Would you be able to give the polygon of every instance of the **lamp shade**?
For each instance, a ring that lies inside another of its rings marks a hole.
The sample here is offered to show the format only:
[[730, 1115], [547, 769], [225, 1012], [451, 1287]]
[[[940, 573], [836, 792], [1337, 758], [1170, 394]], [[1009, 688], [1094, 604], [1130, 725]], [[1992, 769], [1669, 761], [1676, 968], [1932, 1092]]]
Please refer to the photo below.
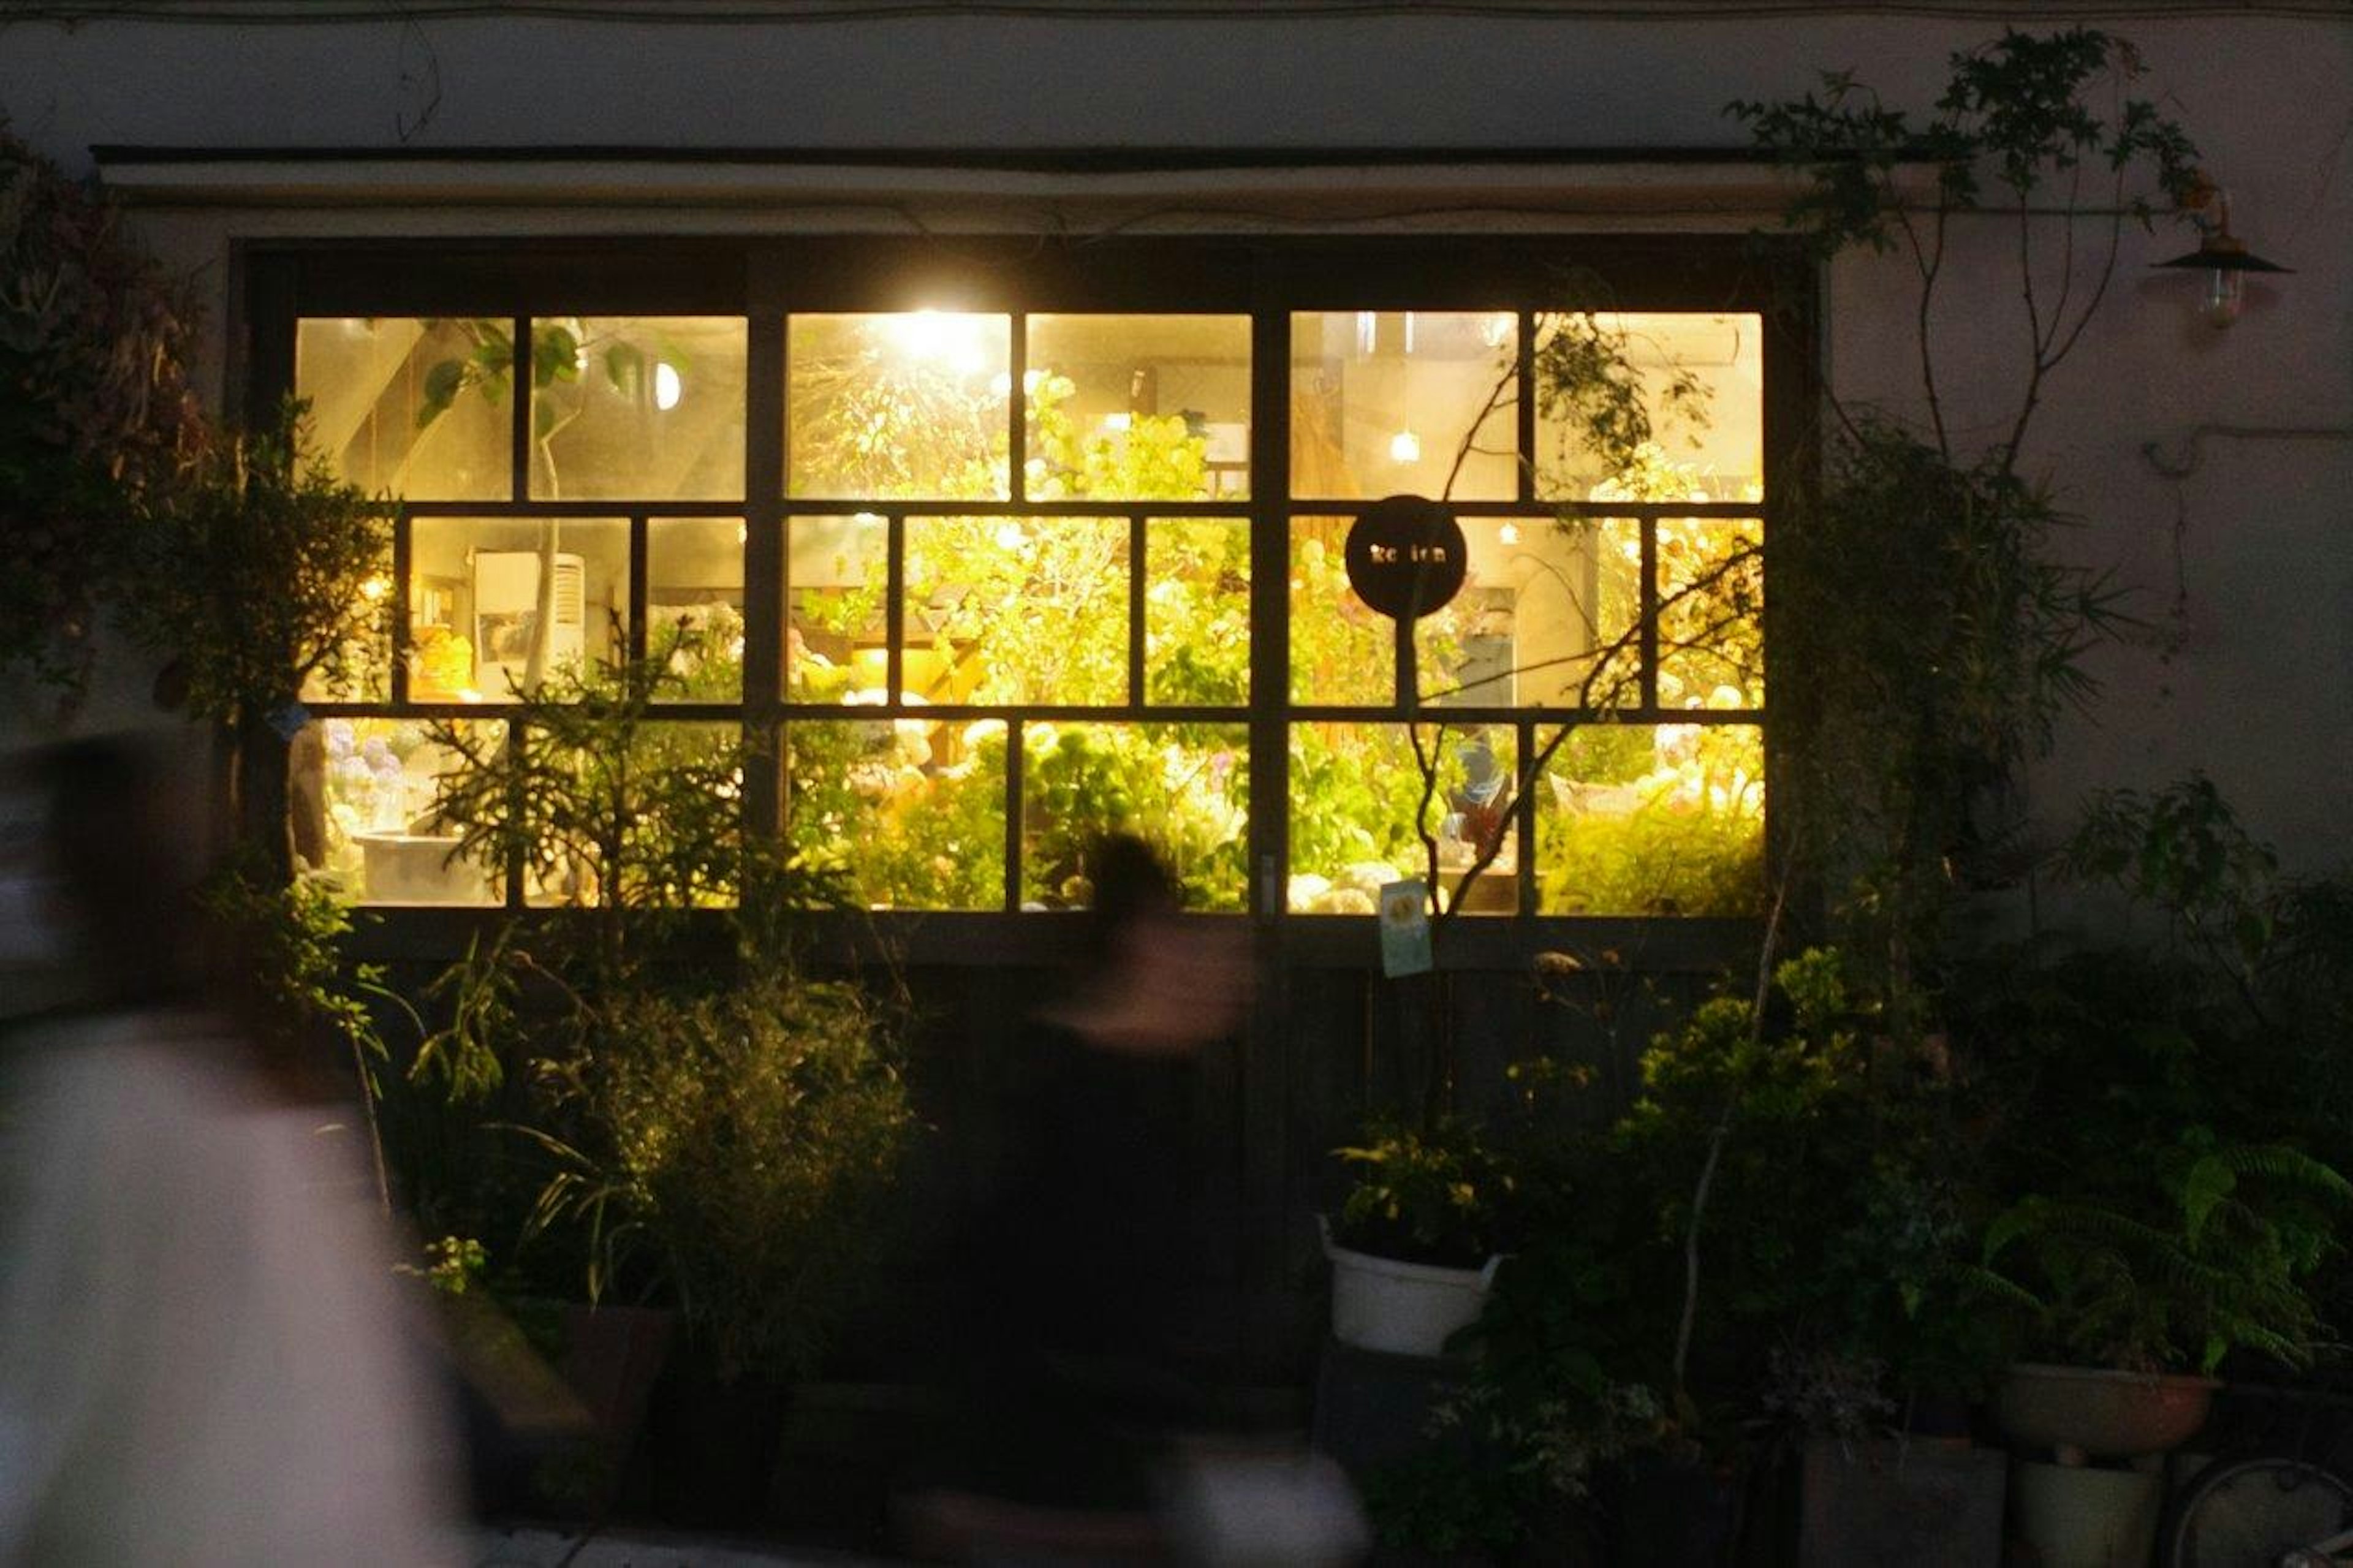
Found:
[[2267, 260], [2248, 251], [2242, 242], [2224, 232], [2203, 237], [2197, 249], [2168, 260], [2153, 264], [2153, 268], [2244, 272], [2291, 273], [2295, 269]]

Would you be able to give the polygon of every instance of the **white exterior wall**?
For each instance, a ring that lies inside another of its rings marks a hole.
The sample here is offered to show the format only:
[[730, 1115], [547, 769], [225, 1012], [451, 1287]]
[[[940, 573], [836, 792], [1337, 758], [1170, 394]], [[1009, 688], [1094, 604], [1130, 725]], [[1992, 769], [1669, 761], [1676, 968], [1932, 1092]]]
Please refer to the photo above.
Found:
[[[161, 22], [23, 20], [29, 11], [98, 13], [104, 6], [23, 6], [0, 26], [0, 102], [18, 132], [70, 167], [88, 168], [92, 142], [201, 147], [1091, 148], [1734, 148], [1725, 101], [1800, 92], [1822, 68], [1854, 68], [1895, 103], [1922, 106], [1943, 80], [1945, 56], [2013, 26], [2055, 26], [2038, 5], [1755, 6], [1489, 7], [1481, 15], [1342, 14], [1277, 3], [1176, 19], [1139, 3], [1017, 15], [860, 16], [860, 5], [737, 5], [765, 19], [723, 27], [684, 20], [697, 6], [616, 5], [596, 20], [532, 18], [492, 5], [417, 22], [322, 20], [348, 7], [321, 0], [303, 24], [212, 20], [239, 7], [216, 0]], [[2070, 721], [2036, 788], [2045, 817], [2063, 823], [2088, 786], [2155, 786], [2200, 768], [2302, 868], [2353, 861], [2353, 6], [2086, 5], [2144, 51], [2147, 91], [2184, 121], [2233, 199], [2236, 227], [2256, 250], [2299, 269], [2254, 290], [2245, 320], [2220, 333], [2193, 320], [2194, 281], [2144, 267], [2189, 247], [2181, 233], [2127, 234], [2107, 310], [2047, 393], [2032, 460], [2088, 524], [2065, 543], [2083, 561], [2111, 564], [2154, 620], [2174, 602], [2176, 529], [2189, 597], [2183, 637], [2104, 650], [2097, 721]], [[789, 212], [750, 195], [707, 209], [602, 205], [150, 207], [142, 221], [174, 262], [202, 268], [219, 312], [228, 241], [242, 235], [617, 232], [904, 226], [885, 205]], [[1973, 423], [2019, 370], [2021, 334], [2009, 231], [1978, 228], [1947, 267], [1946, 376]], [[1828, 293], [1826, 363], [1844, 395], [1914, 404], [1907, 276], [1901, 262], [1857, 257], [1836, 265]], [[1223, 198], [1215, 182], [1192, 195], [1063, 205], [1075, 232], [1176, 205], [1300, 215], [1297, 197]], [[1715, 226], [1747, 221], [1732, 216], [1557, 216], [1428, 218], [1420, 226]], [[959, 204], [959, 222], [1034, 224], [1052, 203], [1033, 194]], [[2177, 487], [2143, 458], [2149, 443], [2169, 460], [2199, 459]], [[1426, 190], [1400, 206], [1445, 205]]]

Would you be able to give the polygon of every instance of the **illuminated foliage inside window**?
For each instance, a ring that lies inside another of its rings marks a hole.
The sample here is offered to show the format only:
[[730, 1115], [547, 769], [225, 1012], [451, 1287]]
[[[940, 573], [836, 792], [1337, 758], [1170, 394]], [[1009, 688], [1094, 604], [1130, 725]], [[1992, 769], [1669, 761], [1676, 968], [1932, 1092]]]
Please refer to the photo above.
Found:
[[[988, 312], [795, 313], [764, 326], [782, 361], [780, 455], [781, 496], [744, 495], [754, 322], [714, 316], [316, 319], [298, 324], [298, 382], [343, 472], [415, 502], [399, 522], [398, 649], [362, 650], [320, 733], [328, 760], [314, 863], [370, 901], [703, 902], [734, 896], [726, 878], [681, 870], [659, 889], [615, 886], [597, 842], [543, 811], [492, 847], [511, 876], [450, 858], [428, 806], [459, 755], [530, 763], [544, 789], [647, 788], [669, 815], [743, 811], [748, 735], [773, 743], [783, 848], [876, 909], [981, 910], [1079, 907], [1092, 895], [1091, 844], [1114, 827], [1157, 844], [1197, 908], [1240, 911], [1262, 896], [1296, 913], [1369, 913], [1381, 882], [1435, 871], [1439, 904], [1470, 913], [1732, 914], [1755, 909], [1761, 886], [1763, 755], [1761, 321], [1755, 316], [1493, 310], [1287, 312], [1288, 363], [1255, 364], [1248, 315]], [[1447, 500], [1468, 545], [1463, 589], [1398, 638], [1348, 584], [1345, 542], [1364, 500], [1404, 490]], [[559, 711], [617, 670], [638, 671], [647, 711], [625, 757], [587, 756]], [[1282, 759], [1283, 861], [1253, 876], [1251, 757]], [[1288, 484], [1253, 469], [1252, 427], [1279, 417], [1288, 430]], [[1283, 679], [1254, 689], [1255, 649], [1280, 634]], [[750, 561], [782, 573], [764, 630]], [[1256, 580], [1270, 538], [1285, 581]]]

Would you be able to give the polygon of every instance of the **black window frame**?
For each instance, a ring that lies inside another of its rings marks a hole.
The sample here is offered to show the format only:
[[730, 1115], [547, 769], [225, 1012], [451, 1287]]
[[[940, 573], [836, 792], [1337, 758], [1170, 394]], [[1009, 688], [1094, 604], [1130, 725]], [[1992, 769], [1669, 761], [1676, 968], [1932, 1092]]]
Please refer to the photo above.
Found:
[[[786, 321], [789, 314], [955, 309], [1010, 316], [1017, 386], [1028, 314], [1219, 312], [1252, 320], [1249, 500], [1186, 503], [1104, 501], [953, 503], [957, 513], [1249, 517], [1251, 534], [1251, 699], [1246, 710], [1182, 709], [1185, 721], [1247, 723], [1253, 800], [1287, 799], [1287, 728], [1303, 718], [1403, 722], [1411, 707], [1329, 709], [1292, 700], [1287, 592], [1293, 518], [1332, 514], [1332, 504], [1290, 496], [1291, 316], [1297, 310], [1514, 310], [1525, 373], [1534, 315], [1561, 308], [1567, 289], [1625, 310], [1755, 313], [1763, 320], [1765, 491], [1762, 502], [1576, 502], [1538, 499], [1524, 464], [1514, 500], [1464, 504], [1478, 517], [1553, 518], [1565, 510], [1643, 521], [1716, 515], [1760, 520], [1768, 538], [1812, 472], [1810, 415], [1818, 394], [1816, 266], [1799, 246], [1737, 234], [1150, 237], [1078, 240], [991, 236], [252, 241], [234, 252], [231, 404], [258, 419], [293, 391], [296, 324], [302, 318], [350, 316], [742, 316], [747, 331], [744, 494], [738, 502], [413, 502], [414, 516], [625, 516], [632, 527], [631, 645], [644, 637], [644, 542], [649, 520], [669, 515], [743, 518], [746, 657], [742, 705], [678, 705], [665, 719], [740, 721], [764, 739], [795, 718], [841, 720], [843, 709], [791, 704], [783, 687], [786, 518], [829, 510], [938, 516], [943, 506], [788, 498], [785, 470]], [[1667, 967], [1705, 964], [1754, 936], [1750, 920], [1535, 914], [1531, 845], [1522, 843], [1519, 911], [1457, 921], [1453, 960], [1504, 963], [1565, 938], [1641, 952]], [[868, 912], [834, 921], [846, 939], [878, 931], [914, 962], [1044, 961], [1065, 952], [1074, 918], [1017, 910]], [[1363, 962], [1371, 918], [1288, 912], [1288, 809], [1250, 813], [1248, 915], [1299, 962]], [[431, 957], [455, 951], [498, 910], [369, 906], [379, 951]], [[744, 791], [747, 833], [782, 831], [782, 746], [769, 747], [777, 766], [757, 770]], [[1445, 719], [1516, 725], [1524, 766], [1532, 735], [1573, 716], [1567, 710], [1445, 708]], [[1764, 723], [1769, 814], [1786, 772], [1769, 717], [1742, 710], [1713, 721]], [[1018, 758], [1008, 760], [1007, 883], [1018, 890]], [[1131, 689], [1129, 705], [1082, 710], [1101, 721], [1169, 719]], [[397, 715], [499, 718], [496, 707], [409, 706]], [[1788, 689], [1775, 660], [1769, 584], [1765, 633], [1768, 689]], [[315, 703], [319, 714], [384, 714], [392, 703]], [[1637, 722], [1687, 722], [1694, 715], [1640, 708], [1618, 716]], [[1533, 405], [1518, 399], [1520, 450], [1532, 450]], [[403, 650], [396, 647], [394, 695], [406, 696]], [[1644, 601], [1657, 591], [1645, 550]], [[398, 592], [406, 594], [406, 559], [395, 559]], [[519, 907], [520, 883], [509, 877], [508, 910]]]

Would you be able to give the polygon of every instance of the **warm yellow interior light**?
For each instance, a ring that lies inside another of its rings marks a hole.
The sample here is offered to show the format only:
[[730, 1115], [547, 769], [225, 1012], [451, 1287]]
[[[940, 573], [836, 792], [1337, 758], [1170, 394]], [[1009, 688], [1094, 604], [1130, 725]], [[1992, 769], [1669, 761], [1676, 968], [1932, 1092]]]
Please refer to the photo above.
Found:
[[1401, 429], [1392, 436], [1389, 444], [1389, 455], [1393, 462], [1407, 464], [1418, 462], [1421, 457], [1421, 446], [1418, 436], [1409, 429]]
[[378, 574], [368, 578], [361, 585], [362, 596], [371, 602], [380, 602], [388, 595], [391, 586], [387, 577]]
[[887, 317], [887, 330], [901, 351], [911, 357], [937, 363], [961, 375], [977, 374], [987, 363], [983, 341], [993, 317], [924, 310]]
[[653, 398], [658, 410], [666, 412], [676, 408], [682, 396], [682, 383], [679, 371], [667, 362], [656, 362], [653, 377]]

